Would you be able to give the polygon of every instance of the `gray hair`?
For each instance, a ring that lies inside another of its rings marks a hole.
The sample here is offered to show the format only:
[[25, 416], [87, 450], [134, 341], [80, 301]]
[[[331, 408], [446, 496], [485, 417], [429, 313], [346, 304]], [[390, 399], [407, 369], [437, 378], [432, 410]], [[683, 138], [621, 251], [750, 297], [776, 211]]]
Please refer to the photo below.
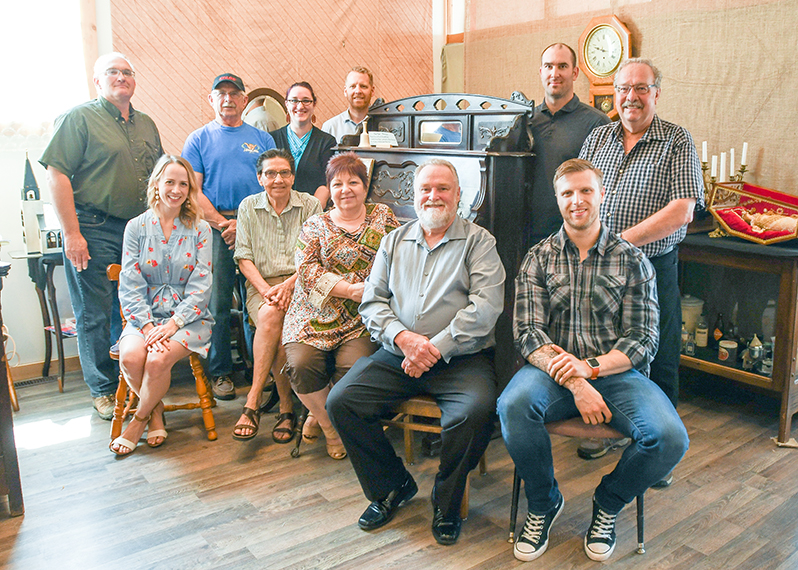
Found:
[[414, 188], [418, 189], [415, 184], [415, 180], [417, 180], [420, 174], [425, 167], [434, 165], [443, 166], [450, 170], [455, 180], [456, 185], [459, 187], [459, 177], [453, 164], [446, 160], [438, 158], [434, 158], [426, 161], [419, 165], [415, 170], [414, 174]]
[[104, 73], [111, 61], [118, 59], [124, 59], [135, 73], [135, 69], [132, 63], [125, 54], [117, 52], [112, 52], [100, 56], [96, 61], [94, 65], [93, 78], [99, 78]]
[[645, 58], [636, 57], [634, 58], [627, 58], [620, 64], [615, 74], [616, 81], [622, 69], [631, 64], [642, 64], [648, 66], [651, 70], [654, 76], [654, 84], [658, 90], [661, 89], [662, 75], [661, 71], [653, 64], [652, 60]]

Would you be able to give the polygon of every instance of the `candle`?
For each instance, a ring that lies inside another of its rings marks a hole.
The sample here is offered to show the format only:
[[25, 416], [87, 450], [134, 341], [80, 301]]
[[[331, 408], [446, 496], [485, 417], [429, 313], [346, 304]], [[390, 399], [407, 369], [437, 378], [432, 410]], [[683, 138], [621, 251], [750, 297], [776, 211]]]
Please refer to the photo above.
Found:
[[702, 144], [702, 162], [705, 163], [707, 162], [707, 141], [703, 141]]
[[729, 157], [730, 161], [730, 165], [729, 172], [730, 178], [734, 176], [735, 174], [735, 149], [731, 147]]
[[723, 152], [720, 155], [720, 164], [719, 179], [718, 181], [722, 183], [726, 181], [726, 172], [727, 174], [726, 165], [726, 159], [727, 153]]
[[711, 176], [712, 178], [716, 178], [717, 174], [717, 155], [713, 155], [712, 157], [711, 164]]
[[747, 164], [747, 159], [748, 143], [744, 141], [743, 145], [741, 161], [741, 166], [746, 166]]

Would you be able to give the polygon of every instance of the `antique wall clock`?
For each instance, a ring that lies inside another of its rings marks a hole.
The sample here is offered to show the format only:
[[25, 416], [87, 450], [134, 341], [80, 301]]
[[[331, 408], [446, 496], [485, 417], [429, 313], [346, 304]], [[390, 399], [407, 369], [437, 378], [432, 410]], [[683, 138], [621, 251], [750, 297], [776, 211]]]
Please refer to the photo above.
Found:
[[631, 35], [627, 27], [614, 15], [596, 17], [592, 19], [580, 37], [578, 53], [580, 67], [590, 83], [590, 95], [592, 105], [615, 119], [617, 114], [614, 108], [614, 95], [613, 80], [618, 67], [623, 60], [631, 56]]

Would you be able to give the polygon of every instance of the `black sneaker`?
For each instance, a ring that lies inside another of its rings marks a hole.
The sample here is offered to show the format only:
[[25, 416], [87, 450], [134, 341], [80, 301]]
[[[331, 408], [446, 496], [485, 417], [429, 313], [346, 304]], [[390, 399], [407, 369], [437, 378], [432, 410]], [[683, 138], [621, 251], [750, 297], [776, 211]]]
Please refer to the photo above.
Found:
[[535, 514], [531, 512], [528, 513], [523, 529], [513, 548], [513, 553], [516, 558], [522, 561], [531, 561], [539, 557], [546, 551], [548, 544], [550, 528], [559, 516], [563, 509], [564, 505], [564, 499], [561, 494], [559, 500], [553, 509], [542, 515]]
[[611, 514], [601, 508], [593, 496], [593, 512], [591, 524], [585, 536], [584, 543], [584, 549], [586, 554], [591, 560], [600, 561], [607, 560], [613, 553], [616, 543], [615, 523], [616, 523], [617, 514]]
[[630, 438], [613, 439], [609, 438], [602, 439], [592, 438], [581, 440], [577, 450], [577, 454], [580, 458], [589, 460], [599, 458], [605, 455], [610, 451], [624, 447], [631, 442]]
[[372, 502], [360, 517], [358, 523], [359, 527], [364, 530], [373, 530], [382, 527], [392, 519], [399, 507], [412, 498], [417, 493], [418, 489], [416, 483], [408, 472], [406, 479], [400, 487], [390, 492], [387, 497], [381, 500]]
[[230, 377], [225, 375], [214, 378], [211, 383], [212, 385], [212, 391], [215, 398], [222, 400], [231, 400], [235, 399], [235, 390], [234, 385]]

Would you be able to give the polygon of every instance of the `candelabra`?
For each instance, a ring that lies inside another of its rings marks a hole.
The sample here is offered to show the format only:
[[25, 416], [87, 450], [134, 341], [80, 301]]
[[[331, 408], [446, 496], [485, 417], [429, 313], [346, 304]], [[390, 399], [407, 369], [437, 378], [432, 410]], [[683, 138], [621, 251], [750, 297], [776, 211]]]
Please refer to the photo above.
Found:
[[[747, 170], [746, 165], [742, 164], [736, 174], [730, 176], [728, 181], [719, 181], [716, 176], [710, 174], [709, 162], [702, 161], [701, 164], [704, 187], [704, 199], [707, 209], [711, 202], [713, 191], [717, 184], [736, 184], [742, 187], [744, 175]], [[717, 191], [721, 194], [714, 199], [716, 203], [721, 195], [732, 194], [720, 189]]]

